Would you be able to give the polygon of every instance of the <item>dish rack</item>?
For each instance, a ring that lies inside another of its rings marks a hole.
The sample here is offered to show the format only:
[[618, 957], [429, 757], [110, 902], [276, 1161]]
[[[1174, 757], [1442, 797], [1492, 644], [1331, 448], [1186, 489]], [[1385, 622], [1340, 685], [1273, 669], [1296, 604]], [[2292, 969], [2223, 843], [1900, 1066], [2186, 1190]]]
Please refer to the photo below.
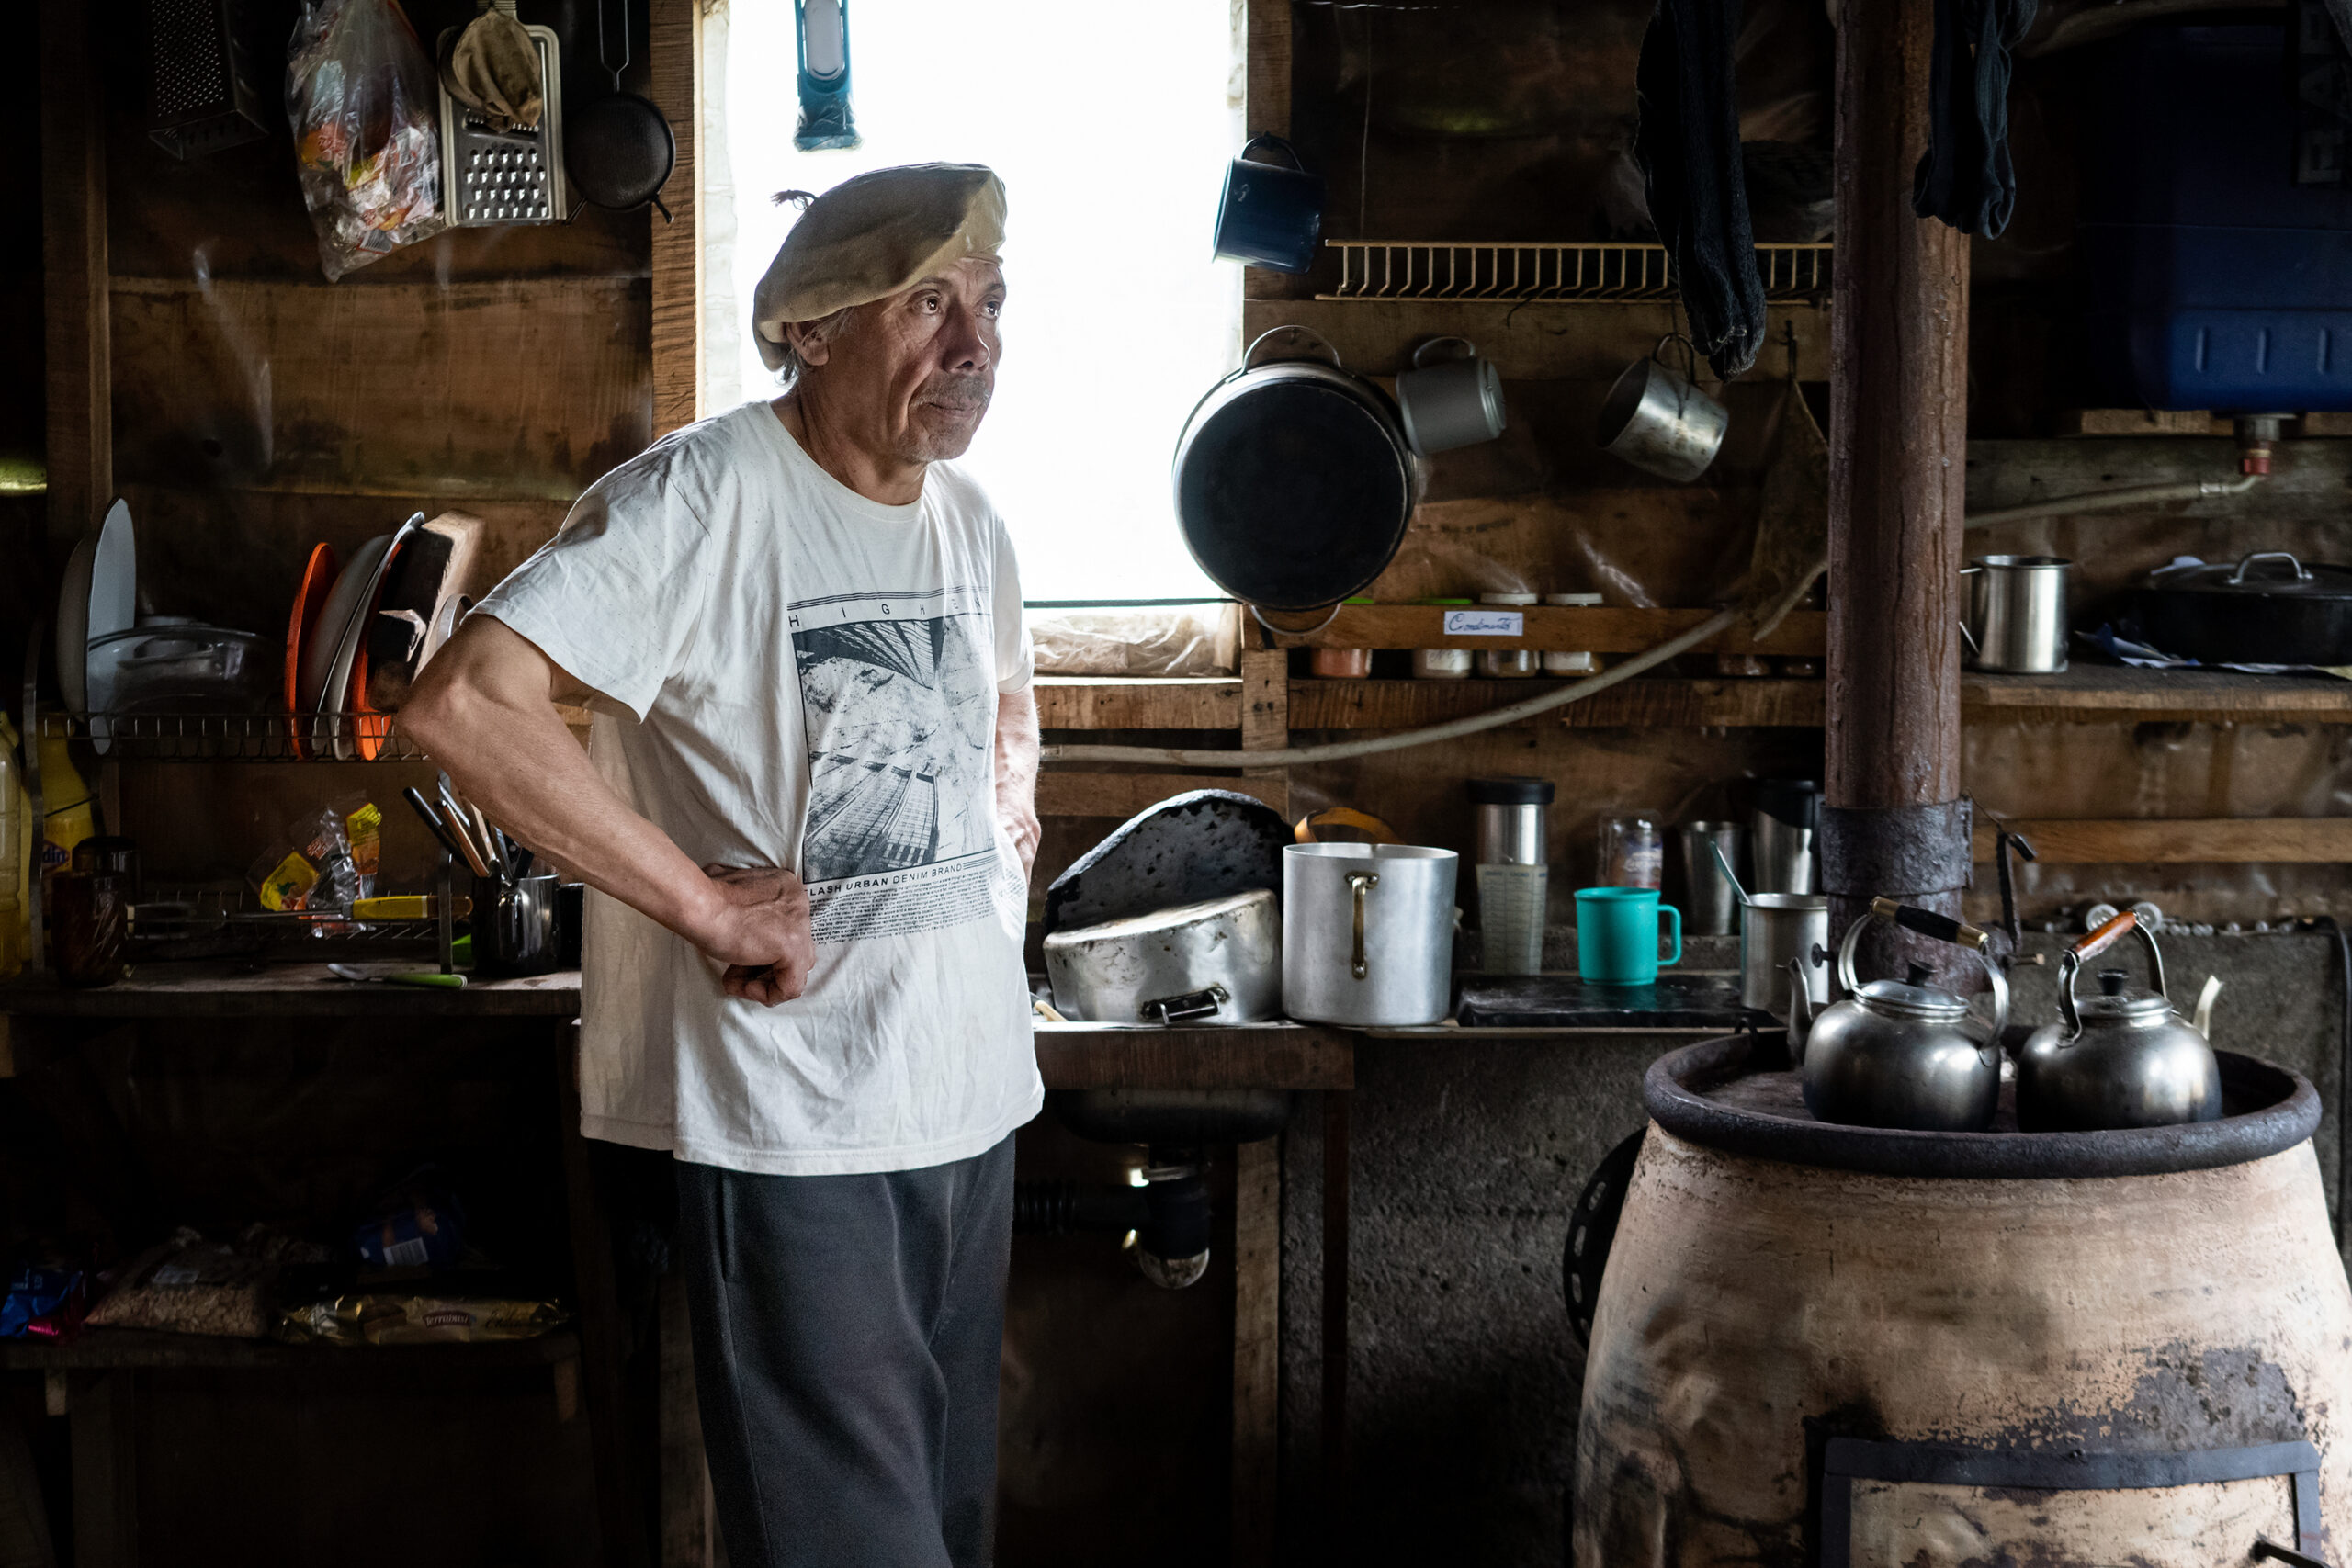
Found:
[[[1663, 301], [1676, 298], [1669, 252], [1660, 244], [1631, 243], [1541, 243], [1382, 240], [1330, 240], [1325, 246], [1340, 253], [1340, 275], [1334, 290], [1316, 296], [1322, 300], [1449, 300], [1460, 302], [1579, 303]], [[1831, 282], [1832, 243], [1761, 243], [1755, 247], [1759, 276], [1768, 300], [1826, 303]]]
[[98, 713], [79, 716], [44, 711], [39, 720], [42, 737], [84, 741], [101, 735], [108, 740], [107, 761], [289, 762], [327, 758], [330, 737], [381, 732], [384, 738], [376, 762], [416, 762], [425, 760], [425, 753], [401, 734], [393, 719], [381, 714], [332, 713], [295, 716], [281, 713], [232, 715], [164, 712]]
[[337, 911], [273, 911], [258, 908], [249, 889], [214, 886], [174, 887], [150, 886], [134, 907], [128, 948], [130, 962], [238, 958], [259, 962], [325, 962], [376, 957], [409, 957], [433, 953], [438, 946], [437, 919], [356, 921]]

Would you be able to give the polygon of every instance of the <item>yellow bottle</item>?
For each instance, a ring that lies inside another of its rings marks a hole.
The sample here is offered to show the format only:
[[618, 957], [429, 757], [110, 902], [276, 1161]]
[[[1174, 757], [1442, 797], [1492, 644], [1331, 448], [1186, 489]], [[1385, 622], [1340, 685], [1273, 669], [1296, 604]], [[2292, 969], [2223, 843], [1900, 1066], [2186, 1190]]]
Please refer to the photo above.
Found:
[[95, 792], [72, 760], [67, 739], [62, 735], [43, 735], [39, 743], [44, 817], [40, 871], [44, 876], [70, 866], [74, 847], [96, 832]]

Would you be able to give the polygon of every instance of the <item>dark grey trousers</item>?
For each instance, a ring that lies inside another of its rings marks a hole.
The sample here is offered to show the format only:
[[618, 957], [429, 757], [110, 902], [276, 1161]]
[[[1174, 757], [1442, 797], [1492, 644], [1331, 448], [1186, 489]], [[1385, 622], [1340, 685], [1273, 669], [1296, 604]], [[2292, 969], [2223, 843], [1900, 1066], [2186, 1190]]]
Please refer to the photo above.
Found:
[[973, 1568], [992, 1561], [998, 1387], [1012, 1202], [1013, 1140], [964, 1161], [916, 1170], [858, 1176], [765, 1176], [679, 1162], [677, 1255], [689, 1286], [700, 1416], [716, 1505], [730, 1568]]

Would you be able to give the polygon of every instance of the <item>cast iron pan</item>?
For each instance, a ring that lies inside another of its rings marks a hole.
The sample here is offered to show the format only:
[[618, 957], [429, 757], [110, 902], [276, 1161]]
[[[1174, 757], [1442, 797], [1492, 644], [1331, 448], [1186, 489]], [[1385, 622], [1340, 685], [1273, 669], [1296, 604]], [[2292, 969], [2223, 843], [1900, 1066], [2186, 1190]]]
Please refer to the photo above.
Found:
[[627, 0], [621, 0], [621, 59], [616, 65], [610, 58], [605, 24], [605, 0], [598, 0], [599, 60], [614, 83], [614, 92], [566, 113], [563, 152], [567, 183], [589, 204], [615, 210], [632, 210], [650, 204], [673, 220], [658, 194], [675, 167], [675, 138], [662, 110], [643, 97], [620, 90], [621, 73], [629, 62]]
[[2300, 561], [2285, 552], [2263, 552], [2233, 563], [2160, 570], [2133, 593], [2130, 618], [2140, 640], [2165, 653], [2210, 663], [2296, 664], [2332, 667], [2352, 664], [2352, 567]]
[[1622, 1215], [1627, 1187], [1645, 1135], [1646, 1127], [1623, 1139], [1608, 1154], [1589, 1179], [1574, 1209], [1563, 1259], [1563, 1285], [1572, 1327], [1580, 1344], [1589, 1345], [1600, 1285]]

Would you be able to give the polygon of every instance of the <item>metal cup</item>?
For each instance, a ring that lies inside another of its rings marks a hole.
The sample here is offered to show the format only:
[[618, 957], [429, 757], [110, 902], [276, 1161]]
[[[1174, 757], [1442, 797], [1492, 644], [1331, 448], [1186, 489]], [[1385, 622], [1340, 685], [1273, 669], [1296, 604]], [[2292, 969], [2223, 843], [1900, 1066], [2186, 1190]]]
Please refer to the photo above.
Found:
[[[1323, 177], [1306, 171], [1295, 150], [1282, 137], [1263, 134], [1251, 138], [1230, 164], [1221, 197], [1213, 243], [1215, 257], [1289, 273], [1305, 273], [1312, 265], [1326, 197]], [[1290, 166], [1253, 160], [1250, 152], [1263, 143], [1280, 149]]]
[[1828, 938], [1828, 900], [1822, 895], [1756, 894], [1742, 909], [1741, 938], [1742, 1006], [1785, 1019], [1792, 1008], [1792, 962], [1800, 964], [1811, 1006], [1821, 1007], [1831, 1000], [1831, 971], [1825, 947]]
[[1678, 827], [1685, 879], [1685, 895], [1681, 904], [1688, 934], [1724, 935], [1738, 930], [1740, 901], [1738, 889], [1724, 874], [1715, 856], [1718, 849], [1725, 862], [1736, 865], [1747, 831], [1740, 824], [1718, 821], [1693, 821]]
[[[1684, 483], [1697, 479], [1712, 462], [1723, 442], [1729, 417], [1724, 406], [1697, 389], [1695, 349], [1679, 333], [1660, 339], [1651, 355], [1632, 365], [1618, 378], [1604, 402], [1598, 421], [1597, 438], [1602, 448], [1647, 471]], [[1668, 343], [1679, 341], [1686, 349], [1686, 370], [1677, 372], [1657, 357]]]
[[550, 973], [560, 966], [559, 919], [560, 879], [552, 873], [541, 873], [508, 884], [493, 878], [473, 879], [471, 923], [475, 967], [481, 975], [516, 976]]
[[2056, 557], [1993, 555], [1972, 560], [1961, 573], [1969, 580], [1970, 604], [1962, 631], [1970, 648], [1972, 667], [1981, 671], [2013, 673], [2056, 673], [2068, 669], [2068, 585], [2072, 561]]
[[[1505, 411], [1498, 371], [1493, 364], [1479, 357], [1468, 339], [1442, 336], [1424, 344], [1413, 354], [1412, 368], [1396, 376], [1396, 393], [1408, 442], [1421, 456], [1495, 439], [1505, 429]], [[1458, 344], [1464, 352], [1462, 356], [1426, 366], [1423, 357], [1441, 344]]]

